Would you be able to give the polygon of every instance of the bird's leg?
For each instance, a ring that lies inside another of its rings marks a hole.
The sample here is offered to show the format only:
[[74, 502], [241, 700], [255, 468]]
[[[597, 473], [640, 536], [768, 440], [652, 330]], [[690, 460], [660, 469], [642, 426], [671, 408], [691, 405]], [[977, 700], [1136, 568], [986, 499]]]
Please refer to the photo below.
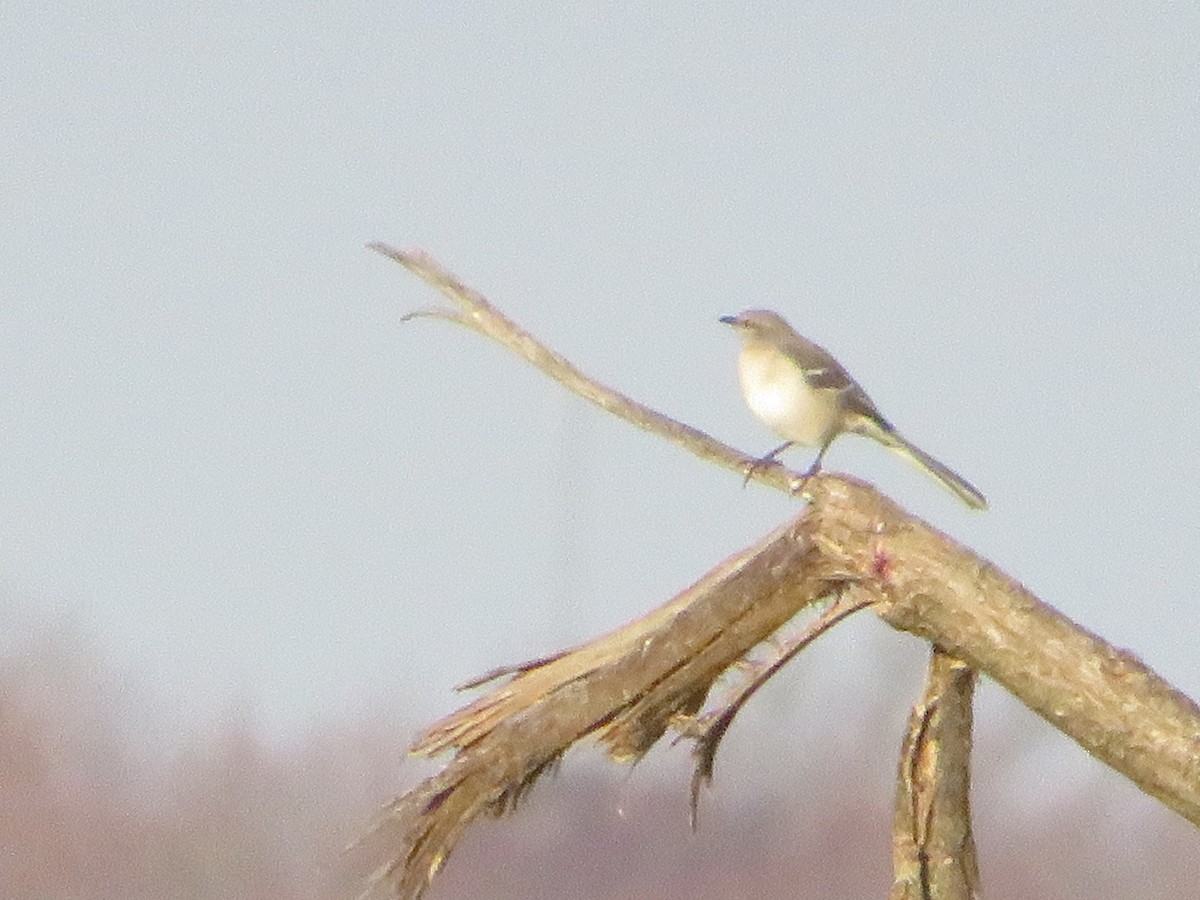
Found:
[[777, 462], [776, 458], [779, 454], [792, 446], [794, 442], [788, 441], [775, 448], [765, 455], [752, 462], [747, 468], [743, 484], [744, 488], [757, 471], [769, 465]]
[[802, 493], [810, 478], [814, 476], [820, 471], [823, 458], [832, 443], [832, 439], [822, 444], [814, 461], [797, 482], [792, 486], [791, 493], [795, 495]]

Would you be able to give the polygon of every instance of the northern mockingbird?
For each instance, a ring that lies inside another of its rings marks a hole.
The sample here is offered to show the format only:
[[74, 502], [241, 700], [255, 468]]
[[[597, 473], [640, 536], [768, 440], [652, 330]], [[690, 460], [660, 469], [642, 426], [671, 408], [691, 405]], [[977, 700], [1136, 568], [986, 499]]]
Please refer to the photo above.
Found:
[[832, 441], [843, 432], [867, 436], [915, 462], [973, 509], [984, 509], [988, 505], [983, 495], [965, 479], [902, 437], [848, 372], [823, 348], [801, 336], [777, 313], [766, 310], [747, 310], [737, 315], [721, 317], [720, 321], [736, 329], [741, 339], [739, 374], [745, 399], [752, 411], [786, 442], [766, 455], [756, 465], [773, 461], [776, 455], [794, 444], [820, 448], [806, 478], [816, 473]]

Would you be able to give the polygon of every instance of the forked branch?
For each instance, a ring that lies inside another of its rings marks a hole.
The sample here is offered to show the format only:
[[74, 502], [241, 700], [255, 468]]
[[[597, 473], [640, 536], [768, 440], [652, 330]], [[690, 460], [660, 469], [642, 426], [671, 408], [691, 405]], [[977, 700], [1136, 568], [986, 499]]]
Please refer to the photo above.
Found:
[[[967, 707], [939, 707], [931, 698], [910, 736], [906, 752], [910, 816], [897, 818], [918, 852], [957, 847], [957, 865], [969, 887], [974, 863], [962, 834], [937, 829], [950, 809], [931, 788], [967, 763], [950, 751], [969, 747], [969, 677], [962, 664], [991, 676], [1024, 703], [1087, 750], [1194, 823], [1200, 825], [1200, 709], [1132, 655], [1111, 646], [1043, 603], [1000, 571], [859, 481], [822, 474], [804, 484], [809, 503], [799, 518], [724, 562], [660, 609], [599, 639], [553, 657], [487, 675], [506, 678], [483, 697], [431, 727], [412, 749], [419, 755], [454, 752], [446, 767], [383, 810], [376, 831], [390, 860], [377, 873], [402, 898], [418, 897], [466, 828], [481, 813], [502, 813], [575, 742], [591, 734], [618, 760], [637, 760], [674, 724], [681, 733], [697, 738], [697, 786], [711, 774], [714, 749], [746, 697], [808, 640], [802, 637], [721, 708], [698, 714], [715, 680], [802, 609], [832, 598], [835, 611], [871, 607], [891, 626], [919, 635], [960, 663], [933, 664], [931, 677], [945, 677], [947, 691]], [[372, 248], [398, 262], [441, 291], [456, 308], [421, 311], [468, 326], [508, 347], [574, 392], [633, 423], [730, 469], [745, 473], [755, 459], [596, 383], [524, 331], [425, 254], [373, 243]], [[798, 474], [775, 465], [754, 470], [755, 478], [787, 491]]]

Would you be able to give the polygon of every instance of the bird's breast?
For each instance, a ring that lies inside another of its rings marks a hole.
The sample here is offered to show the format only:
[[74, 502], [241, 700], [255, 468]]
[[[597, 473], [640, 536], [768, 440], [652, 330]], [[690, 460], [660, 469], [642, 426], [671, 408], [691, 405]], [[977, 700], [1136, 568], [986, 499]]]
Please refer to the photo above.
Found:
[[822, 446], [836, 427], [836, 393], [829, 391], [812, 389], [798, 365], [784, 354], [769, 348], [763, 349], [746, 347], [739, 356], [739, 373], [745, 399], [752, 411], [780, 437], [807, 446]]

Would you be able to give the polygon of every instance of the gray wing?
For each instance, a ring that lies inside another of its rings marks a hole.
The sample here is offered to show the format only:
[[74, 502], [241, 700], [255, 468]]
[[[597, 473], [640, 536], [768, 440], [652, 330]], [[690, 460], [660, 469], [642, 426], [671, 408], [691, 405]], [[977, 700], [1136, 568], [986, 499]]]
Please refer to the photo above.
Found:
[[802, 368], [809, 383], [816, 389], [836, 391], [841, 394], [842, 407], [848, 415], [866, 417], [890, 432], [893, 428], [859, 384], [831, 354], [822, 347], [798, 335], [788, 342], [786, 349], [788, 353]]

